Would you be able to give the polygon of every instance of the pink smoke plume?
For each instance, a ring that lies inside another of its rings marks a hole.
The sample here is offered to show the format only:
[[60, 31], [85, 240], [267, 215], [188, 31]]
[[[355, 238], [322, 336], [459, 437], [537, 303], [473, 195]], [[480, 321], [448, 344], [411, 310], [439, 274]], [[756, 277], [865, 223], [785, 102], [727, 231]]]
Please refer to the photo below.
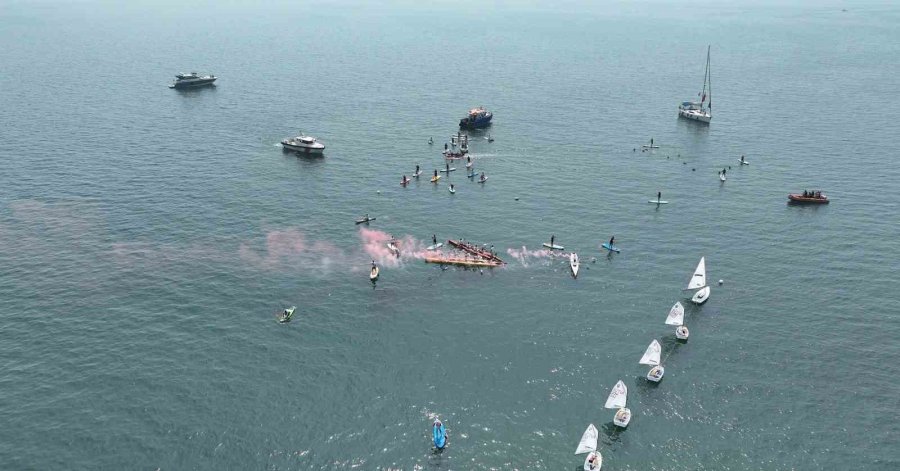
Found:
[[520, 262], [524, 266], [528, 267], [530, 259], [545, 259], [552, 258], [560, 254], [558, 254], [546, 249], [532, 250], [527, 249], [527, 247], [523, 245], [520, 249], [511, 248], [507, 249], [507, 253], [512, 257]]
[[254, 250], [249, 243], [242, 243], [239, 248], [239, 256], [246, 261], [264, 268], [270, 269], [293, 264], [313, 265], [317, 268], [325, 269], [333, 265], [347, 265], [349, 260], [344, 252], [329, 242], [321, 241], [308, 242], [305, 234], [295, 227], [283, 230], [274, 230], [267, 233], [263, 251]]
[[393, 236], [385, 232], [373, 229], [363, 228], [359, 228], [359, 234], [360, 238], [363, 243], [363, 247], [367, 255], [378, 264], [389, 266], [399, 266], [403, 259], [423, 259], [427, 252], [424, 247], [423, 243], [408, 235], [400, 236], [394, 236], [400, 251], [399, 257], [388, 248], [388, 244]]

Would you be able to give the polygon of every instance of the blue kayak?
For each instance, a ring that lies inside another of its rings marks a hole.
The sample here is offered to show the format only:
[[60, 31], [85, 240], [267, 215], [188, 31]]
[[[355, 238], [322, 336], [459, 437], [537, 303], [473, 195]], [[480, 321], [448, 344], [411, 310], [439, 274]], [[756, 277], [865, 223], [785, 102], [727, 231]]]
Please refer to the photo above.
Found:
[[443, 424], [437, 421], [433, 426], [433, 440], [434, 446], [438, 449], [442, 449], [446, 446], [447, 438], [446, 430]]
[[618, 247], [612, 246], [607, 242], [604, 242], [602, 245], [602, 247], [610, 251], [612, 251], [618, 253], [621, 251], [617, 248]]

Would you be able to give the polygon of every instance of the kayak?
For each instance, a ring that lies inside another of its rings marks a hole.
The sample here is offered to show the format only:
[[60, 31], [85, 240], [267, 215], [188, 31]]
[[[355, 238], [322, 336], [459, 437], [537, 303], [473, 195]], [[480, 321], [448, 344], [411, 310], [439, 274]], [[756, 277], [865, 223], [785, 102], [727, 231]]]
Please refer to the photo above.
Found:
[[374, 217], [372, 218], [363, 218], [355, 221], [355, 225], [356, 224], [368, 223], [369, 221], [373, 221], [377, 219]]
[[442, 177], [439, 175], [435, 176], [433, 176], [430, 181], [435, 183]]
[[447, 435], [445, 427], [441, 422], [435, 422], [433, 425], [433, 444], [439, 451], [445, 448], [447, 444]]
[[435, 244], [427, 247], [426, 246], [426, 250], [432, 251], [442, 247], [443, 245], [444, 244], [439, 242]]
[[281, 315], [278, 320], [279, 323], [285, 323], [290, 322], [296, 308], [297, 307], [293, 306], [292, 307], [284, 309]]
[[621, 252], [619, 251], [621, 250], [614, 246], [611, 246], [608, 242], [604, 242], [601, 246], [605, 249], [618, 253]]
[[375, 281], [377, 280], [379, 276], [380, 270], [376, 265], [374, 268], [373, 266], [370, 272], [370, 279], [371, 281]]
[[552, 250], [563, 250], [564, 248], [563, 246], [547, 243], [542, 243], [543, 246]]
[[648, 203], [655, 204], [668, 204], [669, 202], [665, 200], [649, 200]]

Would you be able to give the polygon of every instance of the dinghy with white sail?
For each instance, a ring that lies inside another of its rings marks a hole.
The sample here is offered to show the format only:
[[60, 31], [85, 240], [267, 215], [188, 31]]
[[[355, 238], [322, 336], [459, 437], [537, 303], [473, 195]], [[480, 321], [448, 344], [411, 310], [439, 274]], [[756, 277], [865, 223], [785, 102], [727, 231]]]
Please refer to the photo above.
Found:
[[664, 369], [660, 362], [661, 354], [661, 346], [658, 341], [654, 339], [648, 347], [639, 362], [641, 364], [653, 366], [647, 374], [647, 380], [655, 382], [659, 382], [662, 378], [664, 374]]
[[617, 409], [615, 416], [613, 421], [615, 425], [623, 428], [627, 426], [631, 419], [631, 411], [626, 407], [627, 397], [627, 388], [623, 381], [619, 380], [612, 389], [608, 397], [604, 407], [610, 409]]
[[709, 286], [707, 285], [706, 276], [705, 257], [701, 257], [701, 259], [697, 266], [685, 291], [697, 290], [690, 300], [696, 304], [702, 304], [708, 299], [710, 292]]
[[597, 451], [598, 435], [598, 431], [593, 424], [590, 424], [582, 436], [575, 453], [576, 455], [584, 453], [588, 453], [583, 468], [586, 471], [594, 471], [599, 470], [602, 464], [602, 455]]
[[668, 325], [672, 325], [677, 326], [674, 333], [679, 340], [687, 340], [689, 335], [688, 329], [684, 324], [684, 307], [677, 301], [670, 311], [665, 322]]

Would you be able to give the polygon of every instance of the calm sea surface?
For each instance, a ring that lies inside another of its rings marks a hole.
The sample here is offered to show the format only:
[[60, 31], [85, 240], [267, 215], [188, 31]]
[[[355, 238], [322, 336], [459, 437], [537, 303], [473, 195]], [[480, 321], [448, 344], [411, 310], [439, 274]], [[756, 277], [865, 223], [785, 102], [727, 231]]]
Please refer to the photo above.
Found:
[[[898, 281], [900, 167], [896, 166], [900, 95], [900, 7], [895, 3], [565, 3], [556, 8], [514, 3], [300, 4], [65, 2], [4, 2], [0, 17], [0, 469], [575, 470], [584, 460], [572, 452], [589, 422], [598, 425], [605, 468], [612, 470], [899, 469], [900, 337]], [[418, 163], [427, 173], [444, 165], [439, 150], [468, 108], [482, 104], [495, 112], [491, 144], [480, 131], [471, 135], [477, 169], [490, 177], [484, 186], [467, 180], [461, 168], [436, 186], [423, 179], [401, 189], [398, 180]], [[509, 265], [484, 272], [426, 265], [419, 251], [433, 236], [491, 243]], [[663, 320], [704, 255], [713, 295], [702, 308], [686, 303], [691, 340], [679, 345]], [[676, 105], [700, 92], [707, 44], [712, 46], [713, 123], [708, 127], [676, 119]], [[615, 430], [603, 402], [618, 379], [627, 383], [634, 418], [627, 430]], [[277, 142], [302, 130], [326, 142], [326, 157], [314, 160], [283, 153]], [[666, 376], [659, 385], [648, 384], [638, 359], [654, 337], [662, 342]], [[216, 88], [181, 92], [166, 88], [175, 73], [193, 70], [219, 75]], [[572, 280], [566, 262], [538, 250], [551, 235], [583, 259], [581, 276]], [[817, 207], [787, 206], [786, 194], [813, 188], [825, 190], [833, 204]], [[441, 456], [430, 453], [430, 423], [437, 415], [449, 426], [450, 446]], [[384, 254], [388, 233], [402, 239], [407, 250], [399, 262]], [[285, 305], [299, 306], [292, 323], [277, 324], [273, 313]], [[598, 246], [614, 234], [623, 253], [608, 257]], [[375, 289], [366, 275], [372, 257], [383, 264]], [[352, 224], [364, 212], [378, 218], [367, 230]], [[652, 137], [661, 149], [642, 153], [638, 147]], [[658, 190], [671, 205], [648, 205]]]

